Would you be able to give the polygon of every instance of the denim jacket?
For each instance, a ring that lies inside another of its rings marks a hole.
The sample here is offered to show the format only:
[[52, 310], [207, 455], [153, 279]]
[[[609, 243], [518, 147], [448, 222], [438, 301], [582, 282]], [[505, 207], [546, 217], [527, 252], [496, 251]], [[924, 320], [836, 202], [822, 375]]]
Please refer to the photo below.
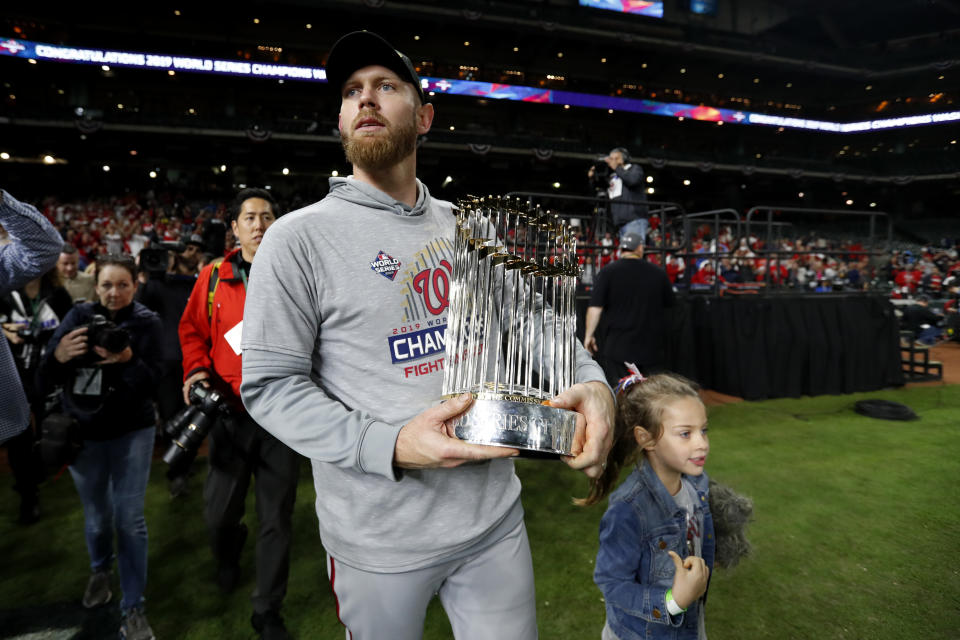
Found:
[[[649, 464], [642, 464], [611, 495], [608, 508], [601, 521], [599, 548], [594, 576], [594, 580], [603, 593], [606, 605], [607, 623], [620, 640], [661, 639], [696, 639], [700, 606], [705, 602], [705, 597], [691, 604], [686, 612], [676, 616], [669, 615], [665, 601], [666, 591], [672, 587], [675, 567], [668, 551], [672, 550], [682, 558], [689, 555], [686, 543], [686, 513], [676, 503]], [[705, 473], [699, 476], [684, 476], [696, 489], [699, 499], [696, 509], [703, 514], [702, 555], [712, 574], [715, 552], [714, 526], [708, 503], [708, 477]]]

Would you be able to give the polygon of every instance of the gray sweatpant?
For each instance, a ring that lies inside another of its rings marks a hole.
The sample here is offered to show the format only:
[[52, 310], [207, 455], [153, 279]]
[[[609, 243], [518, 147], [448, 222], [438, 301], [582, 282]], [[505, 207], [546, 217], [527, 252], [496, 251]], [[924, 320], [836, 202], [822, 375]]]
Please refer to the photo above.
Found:
[[345, 626], [347, 640], [418, 640], [422, 637], [427, 604], [436, 593], [447, 614], [456, 640], [533, 640], [537, 638], [535, 593], [531, 554], [525, 526], [522, 522], [500, 541], [475, 553], [432, 567], [401, 573], [372, 573], [352, 567], [327, 555], [327, 570], [336, 599], [339, 619]]

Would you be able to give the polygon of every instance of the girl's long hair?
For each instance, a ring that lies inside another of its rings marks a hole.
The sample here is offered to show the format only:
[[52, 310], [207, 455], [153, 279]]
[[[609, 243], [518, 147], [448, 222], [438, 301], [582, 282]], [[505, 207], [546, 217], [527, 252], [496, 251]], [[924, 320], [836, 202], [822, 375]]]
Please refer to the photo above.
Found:
[[640, 459], [642, 451], [634, 436], [634, 426], [641, 426], [649, 432], [655, 442], [660, 438], [662, 431], [662, 417], [665, 406], [671, 400], [687, 397], [699, 398], [697, 384], [677, 374], [663, 373], [621, 384], [623, 388], [618, 395], [618, 407], [616, 416], [613, 445], [607, 459], [606, 467], [600, 477], [591, 480], [590, 492], [586, 498], [575, 499], [574, 503], [579, 506], [589, 506], [597, 503], [611, 492], [618, 480], [622, 469]]

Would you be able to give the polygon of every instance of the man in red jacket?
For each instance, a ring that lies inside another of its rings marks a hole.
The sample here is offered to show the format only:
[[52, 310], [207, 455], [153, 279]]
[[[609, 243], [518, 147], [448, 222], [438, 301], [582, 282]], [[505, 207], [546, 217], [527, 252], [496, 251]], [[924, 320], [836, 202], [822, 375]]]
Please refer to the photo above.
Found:
[[245, 411], [240, 400], [241, 364], [241, 333], [247, 281], [252, 262], [266, 230], [276, 219], [276, 204], [269, 192], [259, 189], [245, 189], [239, 193], [231, 210], [231, 227], [241, 246], [229, 252], [222, 260], [207, 265], [200, 273], [180, 322], [179, 333], [183, 356], [185, 402], [192, 384], [214, 385], [232, 399], [233, 419], [218, 422], [211, 430], [209, 445], [209, 472], [204, 489], [205, 515], [217, 568], [217, 582], [224, 592], [232, 591], [239, 581], [239, 559], [248, 528], [242, 521], [246, 496], [252, 474], [256, 475], [255, 491], [259, 528], [256, 549], [256, 587], [252, 595], [253, 609], [252, 625], [266, 640], [290, 638], [279, 613], [287, 585], [292, 515], [298, 478], [299, 456], [260, 427]]

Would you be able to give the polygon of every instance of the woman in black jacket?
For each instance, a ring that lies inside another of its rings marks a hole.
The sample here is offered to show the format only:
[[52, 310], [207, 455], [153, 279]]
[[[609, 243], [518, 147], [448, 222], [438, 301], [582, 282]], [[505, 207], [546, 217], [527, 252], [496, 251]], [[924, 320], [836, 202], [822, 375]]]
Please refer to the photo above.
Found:
[[121, 638], [153, 639], [153, 635], [142, 609], [147, 570], [147, 530], [144, 515], [144, 502], [154, 441], [155, 422], [151, 396], [160, 372], [162, 332], [159, 316], [134, 300], [137, 282], [135, 261], [130, 256], [107, 255], [97, 258], [96, 289], [100, 301], [77, 305], [68, 313], [50, 341], [41, 372], [46, 386], [63, 385], [62, 410], [76, 420], [83, 439], [83, 448], [69, 468], [84, 507], [86, 539], [92, 571], [82, 603], [89, 608], [110, 601], [110, 572], [114, 555], [114, 526], [117, 538], [119, 576], [123, 595]]

